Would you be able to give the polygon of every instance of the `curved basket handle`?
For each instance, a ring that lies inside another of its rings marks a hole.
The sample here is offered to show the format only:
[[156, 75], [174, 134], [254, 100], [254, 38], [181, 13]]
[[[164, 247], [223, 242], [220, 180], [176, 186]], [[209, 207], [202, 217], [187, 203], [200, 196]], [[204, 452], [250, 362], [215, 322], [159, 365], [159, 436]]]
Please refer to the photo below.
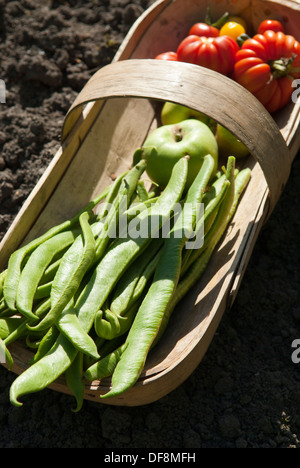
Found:
[[163, 61], [147, 59], [133, 59], [111, 63], [94, 74], [78, 96], [66, 116], [64, 130], [68, 128], [74, 112], [78, 112], [80, 106], [97, 100], [121, 97], [147, 98], [163, 101], [169, 101], [186, 106], [203, 113], [215, 120], [225, 127], [246, 145], [251, 154], [260, 164], [269, 188], [270, 208], [270, 213], [275, 206], [289, 177], [291, 165], [291, 159], [289, 150], [274, 120], [257, 99], [233, 80], [208, 69], [195, 65], [179, 62]]

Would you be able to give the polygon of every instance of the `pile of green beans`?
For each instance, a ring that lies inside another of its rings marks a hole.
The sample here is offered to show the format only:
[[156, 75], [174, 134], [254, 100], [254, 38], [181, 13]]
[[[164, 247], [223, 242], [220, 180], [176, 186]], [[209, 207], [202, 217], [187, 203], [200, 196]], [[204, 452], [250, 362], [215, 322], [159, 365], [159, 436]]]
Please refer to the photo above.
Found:
[[[11, 255], [6, 269], [0, 275], [0, 352], [10, 369], [15, 364], [10, 349], [12, 342], [21, 341], [34, 352], [26, 370], [15, 379], [10, 390], [10, 401], [16, 406], [21, 406], [20, 397], [46, 388], [62, 375], [76, 400], [76, 408], [72, 411], [79, 411], [83, 403], [85, 382], [111, 377], [111, 388], [102, 398], [114, 397], [123, 393], [135, 384], [140, 376], [150, 351], [162, 337], [175, 307], [202, 275], [211, 256], [227, 227], [236, 209], [237, 203], [251, 176], [250, 170], [237, 171], [234, 157], [228, 157], [227, 166], [215, 174], [213, 158], [208, 154], [190, 189], [186, 190], [189, 157], [184, 157], [176, 163], [168, 184], [162, 191], [151, 188], [147, 190], [142, 177], [147, 163], [143, 160], [118, 177], [115, 182], [71, 219], [51, 229], [43, 235], [17, 250]], [[199, 232], [205, 233], [202, 245], [188, 250], [187, 243]], [[132, 236], [126, 229], [132, 222], [138, 232], [148, 232], [145, 236]], [[199, 219], [198, 208], [201, 203], [204, 208], [203, 216]], [[178, 214], [176, 210], [179, 204], [182, 208]]]

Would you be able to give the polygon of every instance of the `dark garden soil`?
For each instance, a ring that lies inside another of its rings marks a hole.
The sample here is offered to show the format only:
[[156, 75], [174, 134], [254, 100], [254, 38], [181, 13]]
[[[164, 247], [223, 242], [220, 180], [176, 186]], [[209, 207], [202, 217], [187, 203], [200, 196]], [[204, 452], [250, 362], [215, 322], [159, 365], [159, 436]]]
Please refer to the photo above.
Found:
[[[298, 156], [294, 163], [289, 182], [277, 207], [260, 235], [236, 301], [232, 309], [226, 312], [207, 354], [198, 368], [186, 382], [169, 395], [150, 405], [137, 408], [114, 407], [92, 402], [85, 402], [80, 413], [74, 414], [71, 410], [74, 404], [73, 398], [47, 389], [40, 393], [24, 397], [25, 404], [20, 408], [12, 407], [9, 401], [9, 387], [15, 376], [0, 366], [0, 448], [46, 447], [129, 449], [138, 448], [181, 449], [206, 448], [300, 448], [300, 365], [292, 361], [292, 342], [300, 337], [299, 272], [300, 258], [299, 240], [300, 236], [299, 202], [300, 196], [300, 162]], [[0, 106], [0, 238], [4, 235], [17, 213], [58, 149], [63, 118], [77, 94], [92, 74], [100, 67], [110, 62], [131, 25], [152, 2], [147, 0], [45, 0], [41, 2], [34, 0], [0, 0], [0, 78], [5, 81], [7, 89], [6, 103]]]

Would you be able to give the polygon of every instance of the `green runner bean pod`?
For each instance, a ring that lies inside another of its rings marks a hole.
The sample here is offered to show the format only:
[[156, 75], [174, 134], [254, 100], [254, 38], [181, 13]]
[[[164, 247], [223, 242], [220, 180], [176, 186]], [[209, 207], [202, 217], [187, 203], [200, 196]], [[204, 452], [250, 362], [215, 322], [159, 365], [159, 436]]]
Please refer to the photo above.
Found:
[[32, 312], [36, 291], [46, 269], [51, 263], [58, 252], [64, 251], [66, 247], [71, 245], [79, 233], [79, 230], [70, 230], [57, 234], [49, 239], [36, 248], [29, 258], [21, 273], [16, 298], [16, 305], [19, 312], [28, 318], [33, 319], [38, 319]]
[[38, 287], [34, 295], [34, 301], [45, 298], [50, 297], [52, 285], [52, 280], [51, 282], [43, 284], [39, 286]]
[[22, 395], [30, 393], [34, 393], [44, 389], [52, 383], [68, 369], [74, 360], [78, 352], [77, 350], [64, 335], [60, 334], [49, 352], [38, 361], [29, 367], [15, 379], [10, 388], [10, 400], [13, 405], [18, 406], [22, 406], [22, 403], [17, 400]]
[[4, 270], [0, 275], [0, 300], [4, 299], [3, 292], [5, 278], [7, 274], [7, 270]]
[[71, 229], [77, 224], [82, 213], [92, 210], [101, 200], [105, 198], [109, 190], [108, 186], [102, 193], [76, 214], [73, 218], [62, 223], [50, 229], [44, 234], [17, 250], [10, 256], [8, 264], [7, 273], [4, 284], [4, 296], [7, 306], [12, 310], [16, 311], [16, 296], [20, 277], [24, 261], [28, 255], [32, 253], [38, 246], [60, 232]]
[[[12, 384], [10, 391], [10, 400], [13, 405], [18, 406], [22, 406], [22, 403], [18, 399], [23, 395], [36, 392], [42, 390], [48, 386], [64, 373], [65, 373], [72, 363], [79, 352], [69, 340], [60, 332], [57, 338], [49, 351], [36, 362], [22, 373], [16, 379]], [[85, 332], [88, 332], [92, 326], [91, 317], [85, 310], [78, 313], [78, 319]]]
[[112, 339], [119, 335], [121, 327], [120, 326], [120, 321], [118, 316], [107, 309], [104, 311], [101, 310], [97, 312], [95, 316], [94, 327], [96, 332], [99, 337], [107, 340]]
[[101, 259], [104, 254], [107, 247], [112, 239], [117, 237], [117, 230], [119, 227], [119, 221], [124, 213], [128, 209], [131, 198], [142, 175], [146, 168], [146, 161], [143, 160], [133, 167], [121, 181], [120, 188], [117, 195], [113, 201], [109, 210], [106, 218], [104, 221], [103, 228], [96, 242], [95, 265]]
[[229, 181], [226, 178], [225, 174], [221, 175], [212, 185], [209, 191], [204, 194], [203, 200], [205, 213], [204, 226], [204, 235], [208, 232], [214, 221], [217, 214], [218, 208], [224, 196], [224, 192], [228, 186]]
[[123, 344], [124, 344], [126, 338], [127, 337], [122, 335], [122, 336], [117, 337], [112, 340], [102, 340], [102, 344], [99, 344], [98, 349], [100, 356], [101, 360], [102, 359], [109, 354], [115, 350]]
[[251, 173], [250, 169], [244, 169], [236, 176], [235, 183], [235, 192], [233, 204], [226, 207], [220, 212], [219, 221], [218, 225], [221, 229], [217, 229], [217, 233], [216, 237], [212, 237], [210, 244], [208, 244], [206, 249], [191, 264], [187, 272], [181, 279], [169, 304], [160, 329], [155, 341], [154, 345], [159, 341], [165, 330], [171, 314], [178, 303], [182, 299], [201, 277], [204, 272], [217, 244], [224, 233], [236, 209], [237, 204], [250, 179]]
[[230, 209], [232, 211], [228, 215], [227, 225], [235, 211], [237, 203], [238, 203], [240, 196], [248, 182], [252, 172], [247, 168], [238, 173], [235, 171], [235, 157], [229, 157], [225, 176], [226, 180], [230, 182], [230, 187], [228, 191], [228, 195], [226, 194], [225, 198], [222, 202], [213, 223], [207, 233], [206, 233], [203, 246], [199, 249], [192, 252], [190, 257], [185, 264], [183, 272], [187, 271], [193, 262], [199, 257], [209, 244], [214, 242], [214, 238], [218, 238], [218, 230], [223, 233], [224, 213], [225, 211]]
[[127, 175], [129, 171], [126, 171], [117, 177], [111, 186], [108, 192], [104, 203], [99, 206], [97, 217], [97, 220], [102, 221], [107, 215], [110, 209], [112, 204], [115, 200], [118, 195], [121, 185], [122, 182], [125, 176]]
[[75, 413], [79, 412], [82, 408], [84, 397], [84, 393], [83, 370], [83, 353], [78, 353], [74, 360], [68, 369], [66, 370], [65, 375], [67, 385], [71, 392], [74, 396], [76, 400], [77, 404], [76, 408], [71, 410]]
[[33, 358], [31, 359], [30, 364], [31, 365], [38, 361], [39, 360], [49, 352], [52, 347], [55, 343], [59, 335], [59, 331], [56, 326], [52, 326], [44, 335], [35, 354]]
[[112, 313], [122, 316], [127, 310], [141, 276], [157, 254], [162, 245], [162, 239], [153, 239], [149, 246], [145, 251], [142, 256], [137, 258], [128, 268], [117, 284], [115, 289], [113, 292], [110, 307]]
[[85, 375], [86, 379], [90, 381], [99, 380], [109, 377], [112, 375], [126, 348], [126, 344], [122, 344], [122, 345], [95, 363], [86, 370]]
[[[21, 323], [19, 327], [10, 334], [5, 340], [5, 344], [8, 345], [17, 340], [27, 335], [28, 329], [28, 325], [32, 324], [34, 322], [26, 319]], [[50, 299], [46, 299], [40, 304], [34, 312], [35, 314], [38, 318], [42, 318], [49, 311], [50, 307]]]
[[198, 209], [203, 197], [204, 190], [212, 176], [215, 165], [214, 159], [208, 154], [203, 160], [203, 164], [188, 192], [183, 208], [172, 229], [170, 237], [165, 240], [161, 255], [155, 273], [153, 281], [138, 311], [134, 321], [129, 331], [124, 350], [114, 370], [112, 377], [112, 389], [101, 398], [110, 398], [121, 394], [135, 384], [143, 369], [149, 351], [158, 333], [166, 310], [180, 277], [182, 250], [192, 233], [197, 220]]
[[22, 324], [26, 321], [26, 319], [21, 317], [9, 317], [5, 318], [1, 318], [0, 321], [0, 338], [4, 340], [12, 333]]
[[[142, 253], [152, 240], [151, 235], [146, 237], [130, 238], [126, 238], [118, 239], [108, 251], [96, 267], [90, 280], [79, 297], [75, 306], [76, 309], [80, 315], [94, 318], [97, 311], [102, 307], [118, 281], [132, 262]], [[187, 174], [188, 162], [187, 158], [182, 158], [175, 166], [169, 183], [165, 190], [153, 206], [139, 215], [140, 222], [144, 223], [148, 226], [149, 221], [154, 214], [158, 221], [153, 229], [153, 237], [159, 230], [161, 226], [168, 218], [174, 207], [181, 198], [185, 186]]]
[[111, 312], [110, 310], [105, 310], [105, 312], [100, 311], [96, 314], [95, 318], [94, 327], [96, 332], [98, 336], [106, 340], [112, 340], [118, 337], [124, 335], [128, 331], [132, 324], [138, 309], [141, 301], [137, 301], [131, 305], [125, 313], [124, 310], [122, 316]]
[[25, 339], [26, 345], [29, 348], [35, 350], [38, 348], [41, 341], [41, 338], [37, 338], [33, 337], [34, 339], [34, 341], [32, 341], [32, 337], [29, 335], [27, 335]]
[[10, 370], [11, 370], [14, 364], [13, 358], [12, 357], [4, 341], [1, 337], [0, 339], [0, 358], [1, 363], [6, 363], [6, 364]]
[[224, 175], [224, 179], [218, 179], [218, 183], [220, 181], [223, 183], [216, 193], [215, 198], [211, 198], [209, 202], [205, 205], [204, 203], [204, 216], [201, 218], [196, 227], [196, 233], [203, 229], [204, 238], [202, 239], [203, 243], [198, 249], [191, 249], [183, 251], [183, 260], [181, 270], [181, 277], [188, 270], [190, 265], [194, 260], [196, 256], [199, 256], [204, 249], [204, 245], [206, 230], [208, 231], [212, 225], [217, 215], [219, 207], [227, 192], [230, 186], [230, 182], [229, 182]]
[[89, 223], [89, 214], [86, 212], [80, 216], [80, 222], [82, 230], [82, 235], [76, 238], [76, 242], [74, 242], [64, 256], [52, 284], [50, 299], [51, 299], [51, 309], [45, 318], [34, 327], [27, 327], [33, 331], [38, 331], [50, 328], [56, 321], [64, 309], [76, 293], [85, 274], [94, 259], [95, 253], [95, 239], [93, 231]]
[[159, 261], [160, 255], [161, 255], [161, 251], [162, 250], [158, 251], [154, 257], [144, 270], [137, 283], [130, 300], [128, 304], [128, 307], [134, 306], [137, 300], [141, 297], [144, 292], [146, 287], [153, 275]]
[[139, 181], [137, 185], [137, 190], [136, 190], [140, 201], [143, 202], [147, 200], [149, 196], [145, 186], [144, 181]]
[[74, 346], [76, 348], [83, 353], [88, 355], [98, 360], [99, 356], [96, 344], [90, 335], [85, 331], [77, 317], [76, 312], [74, 306], [73, 300], [72, 299], [68, 305], [61, 314], [56, 323], [57, 328], [66, 336]]

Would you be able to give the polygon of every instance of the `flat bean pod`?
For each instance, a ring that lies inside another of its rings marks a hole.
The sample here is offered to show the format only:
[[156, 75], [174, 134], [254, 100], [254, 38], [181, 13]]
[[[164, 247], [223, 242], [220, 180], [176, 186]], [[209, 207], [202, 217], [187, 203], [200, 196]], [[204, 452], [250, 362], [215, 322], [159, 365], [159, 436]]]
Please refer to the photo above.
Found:
[[[11, 386], [10, 393], [10, 400], [13, 405], [18, 406], [23, 406], [19, 399], [22, 395], [39, 391], [47, 387], [65, 372], [71, 365], [78, 353], [78, 349], [60, 332], [54, 343], [48, 351], [40, 359], [18, 376]], [[91, 326], [91, 318], [89, 314], [84, 313], [82, 314], [78, 314], [78, 319], [85, 332], [88, 332]]]
[[145, 187], [144, 181], [139, 181], [137, 185], [137, 189], [136, 189], [138, 197], [141, 202], [147, 201], [149, 197], [148, 193]]
[[99, 337], [108, 340], [112, 340], [116, 338], [125, 334], [130, 328], [134, 320], [136, 314], [140, 305], [140, 301], [136, 301], [128, 309], [122, 316], [112, 312], [109, 310], [101, 311], [97, 312], [95, 318], [94, 327], [96, 332]]
[[59, 335], [59, 331], [56, 326], [52, 326], [44, 335], [34, 356], [30, 362], [30, 366], [36, 362], [46, 355], [54, 345]]
[[[102, 237], [102, 231], [105, 231], [104, 238], [103, 244], [98, 244], [98, 250], [101, 245], [103, 249], [106, 244], [106, 239], [109, 239], [109, 232], [111, 225], [116, 223], [116, 219], [120, 209], [120, 205], [126, 198], [125, 209], [127, 209], [129, 201], [139, 179], [144, 171], [146, 166], [143, 160], [139, 165], [135, 167], [124, 177], [120, 181], [120, 189], [115, 193], [109, 195], [108, 200], [113, 200], [113, 207], [110, 208], [108, 219], [103, 224], [103, 230], [99, 233]], [[58, 322], [57, 324], [61, 332], [68, 336], [71, 341], [76, 346], [83, 352], [92, 354], [90, 356], [98, 356], [96, 349], [93, 349], [91, 339], [87, 334], [83, 332], [78, 320], [75, 312], [70, 315], [70, 310], [61, 312], [61, 317], [58, 317]], [[95, 258], [99, 253], [99, 249], [96, 253], [97, 246], [95, 243], [95, 254], [93, 260], [90, 265], [95, 262]], [[103, 214], [102, 212], [101, 219], [102, 219]]]
[[32, 313], [33, 304], [38, 286], [42, 278], [45, 271], [59, 251], [60, 252], [64, 251], [66, 247], [71, 245], [74, 241], [79, 232], [78, 230], [70, 230], [57, 234], [46, 241], [36, 248], [29, 258], [21, 273], [16, 298], [16, 305], [19, 312], [28, 318], [33, 319], [39, 319]]
[[74, 360], [65, 372], [65, 376], [67, 385], [69, 389], [70, 389], [76, 400], [77, 404], [76, 408], [72, 410], [75, 414], [76, 413], [81, 410], [83, 404], [84, 394], [83, 370], [83, 353], [78, 353]]
[[215, 198], [211, 198], [209, 202], [204, 208], [204, 213], [203, 217], [199, 221], [196, 227], [196, 237], [198, 234], [197, 233], [201, 232], [205, 235], [202, 239], [202, 245], [194, 249], [184, 250], [183, 255], [183, 260], [181, 270], [181, 276], [185, 274], [196, 257], [200, 256], [205, 248], [205, 236], [207, 232], [210, 228], [215, 220], [220, 206], [230, 186], [230, 182], [229, 182], [224, 175], [224, 179], [219, 178], [218, 182], [221, 181], [222, 185], [218, 189]]
[[89, 334], [85, 331], [77, 317], [73, 302], [72, 300], [68, 305], [61, 314], [56, 323], [57, 328], [63, 333], [77, 349], [83, 353], [88, 355], [98, 360], [99, 356], [96, 344]]
[[10, 317], [6, 318], [1, 318], [0, 321], [0, 338], [4, 340], [12, 333], [22, 324], [26, 321], [26, 319], [21, 317]]
[[10, 402], [16, 406], [22, 406], [22, 403], [18, 399], [21, 395], [25, 395], [29, 393], [34, 393], [46, 388], [67, 370], [74, 360], [78, 352], [77, 350], [64, 335], [60, 334], [57, 339], [54, 345], [48, 353], [38, 361], [29, 367], [15, 379], [10, 388]]
[[151, 346], [160, 328], [164, 314], [171, 299], [180, 277], [182, 250], [193, 231], [197, 218], [197, 209], [203, 197], [204, 190], [213, 173], [215, 164], [212, 156], [208, 155], [204, 158], [202, 167], [190, 188], [181, 214], [176, 221], [169, 238], [165, 240], [161, 255], [155, 273], [153, 281], [138, 311], [134, 321], [129, 331], [124, 350], [114, 370], [112, 377], [112, 389], [101, 398], [109, 398], [121, 394], [135, 384], [141, 373]]
[[124, 344], [125, 340], [126, 337], [122, 336], [118, 336], [120, 337], [117, 337], [112, 340], [102, 340], [103, 342], [98, 347], [98, 348], [101, 360], [102, 359], [109, 354], [114, 351], [122, 345]]
[[128, 226], [133, 219], [137, 218], [141, 213], [142, 212], [147, 210], [158, 201], [158, 197], [152, 197], [143, 202], [137, 203], [133, 203], [129, 206], [128, 210], [125, 211], [120, 218], [119, 238], [126, 238], [128, 235]]
[[[229, 182], [229, 188], [227, 189], [225, 198], [217, 209], [209, 228], [205, 234], [204, 242], [201, 248], [192, 251], [189, 258], [186, 259], [182, 270], [182, 275], [189, 269], [191, 264], [201, 255], [209, 244], [213, 242], [213, 238], [218, 237], [218, 230], [223, 231], [223, 224], [224, 212], [230, 208], [234, 212], [236, 205], [234, 206], [236, 187], [237, 182], [247, 178], [251, 175], [247, 168], [239, 174], [235, 168], [235, 158], [232, 156], [228, 158], [226, 173], [224, 174], [226, 182]], [[238, 202], [238, 197], [236, 203]]]
[[132, 203], [128, 209], [124, 212], [124, 216], [126, 216], [128, 220], [130, 220], [137, 216], [141, 211], [145, 210], [150, 206], [157, 202], [158, 198], [158, 196], [154, 197], [152, 197], [142, 202], [134, 203]]
[[86, 355], [82, 356], [84, 357], [84, 371], [88, 369], [93, 364], [112, 352], [122, 344], [124, 343], [125, 339], [123, 336], [117, 337], [112, 340], [105, 340], [96, 336], [95, 341], [100, 357], [101, 358], [96, 360], [89, 357]]
[[196, 257], [186, 273], [181, 279], [171, 300], [164, 318], [158, 335], [156, 339], [155, 344], [159, 341], [165, 330], [171, 314], [179, 302], [195, 284], [200, 278], [204, 272], [217, 244], [224, 233], [236, 209], [238, 202], [250, 179], [251, 175], [251, 171], [248, 169], [244, 169], [235, 177], [234, 190], [234, 199], [232, 204], [225, 204], [219, 215], [216, 236], [211, 236], [211, 240], [206, 249], [202, 251], [201, 255]]
[[51, 309], [45, 318], [34, 327], [27, 327], [33, 331], [39, 331], [49, 328], [53, 325], [72, 298], [77, 291], [84, 275], [94, 259], [95, 253], [95, 237], [89, 222], [89, 214], [86, 212], [80, 216], [80, 222], [82, 230], [82, 236], [77, 237], [78, 242], [74, 242], [66, 253], [60, 264], [59, 268], [52, 284], [50, 299], [51, 299]]
[[119, 221], [122, 217], [123, 213], [128, 209], [131, 199], [136, 189], [136, 187], [142, 175], [146, 168], [146, 161], [142, 160], [130, 170], [126, 176], [122, 178], [119, 190], [113, 201], [109, 210], [107, 216], [104, 220], [103, 228], [98, 238], [96, 243], [95, 264], [101, 259], [112, 238], [117, 238], [117, 230], [119, 227]]
[[131, 301], [137, 285], [142, 275], [157, 254], [162, 245], [162, 239], [153, 239], [153, 241], [145, 251], [142, 256], [136, 259], [129, 267], [121, 278], [113, 292], [110, 304], [110, 311], [115, 314], [122, 316], [126, 312]]
[[115, 338], [120, 332], [121, 327], [120, 326], [120, 321], [118, 316], [107, 309], [104, 311], [101, 310], [96, 313], [94, 323], [94, 327], [96, 332], [99, 337], [108, 340]]
[[4, 299], [3, 293], [4, 283], [7, 272], [7, 270], [4, 270], [0, 275], [0, 300]]
[[135, 304], [137, 300], [141, 297], [149, 281], [152, 277], [159, 261], [161, 253], [161, 251], [159, 251], [147, 266], [140, 277], [133, 292], [132, 296], [129, 302], [128, 306], [131, 306]]
[[[26, 320], [24, 320], [17, 329], [14, 330], [5, 340], [5, 344], [8, 345], [25, 336], [28, 332], [28, 326], [34, 322], [36, 321]], [[40, 318], [44, 317], [50, 309], [50, 299], [46, 299], [40, 304], [34, 312], [37, 317]]]
[[33, 300], [35, 301], [41, 299], [45, 298], [50, 297], [52, 285], [52, 280], [51, 282], [43, 284], [37, 287]]
[[85, 375], [86, 379], [90, 381], [99, 380], [109, 377], [112, 375], [126, 348], [126, 344], [123, 344], [106, 356], [95, 363], [86, 370]]
[[100, 205], [98, 210], [97, 219], [101, 221], [107, 216], [108, 212], [110, 209], [112, 204], [116, 198], [119, 192], [121, 185], [122, 182], [124, 178], [128, 173], [128, 171], [125, 171], [125, 172], [118, 176], [109, 189], [107, 195], [105, 199], [105, 202]]
[[61, 257], [54, 261], [53, 262], [53, 263], [47, 267], [41, 280], [40, 285], [43, 285], [52, 282], [58, 269], [62, 259], [62, 257]]
[[[151, 235], [146, 237], [130, 238], [126, 238], [118, 239], [105, 255], [96, 268], [90, 280], [79, 297], [75, 307], [79, 315], [90, 317], [94, 317], [98, 310], [100, 310], [118, 281], [132, 262], [142, 253], [152, 240]], [[188, 162], [187, 158], [182, 158], [175, 166], [169, 183], [165, 190], [153, 206], [139, 215], [140, 222], [148, 225], [149, 221], [154, 214], [158, 219], [158, 223], [155, 223], [155, 229], [152, 234], [156, 233], [172, 211], [172, 210], [181, 197], [185, 186], [187, 174]]]
[[10, 256], [3, 290], [5, 300], [7, 305], [11, 310], [16, 311], [16, 296], [20, 277], [24, 261], [28, 255], [32, 253], [38, 246], [60, 232], [71, 229], [77, 224], [82, 213], [92, 210], [101, 200], [105, 198], [109, 190], [109, 186], [97, 197], [89, 203], [72, 218], [52, 228], [45, 233], [24, 246], [17, 250]]
[[13, 359], [3, 339], [1, 337], [0, 340], [0, 352], [1, 362], [3, 362], [4, 361], [7, 365], [9, 369], [12, 369], [13, 365], [14, 364]]

